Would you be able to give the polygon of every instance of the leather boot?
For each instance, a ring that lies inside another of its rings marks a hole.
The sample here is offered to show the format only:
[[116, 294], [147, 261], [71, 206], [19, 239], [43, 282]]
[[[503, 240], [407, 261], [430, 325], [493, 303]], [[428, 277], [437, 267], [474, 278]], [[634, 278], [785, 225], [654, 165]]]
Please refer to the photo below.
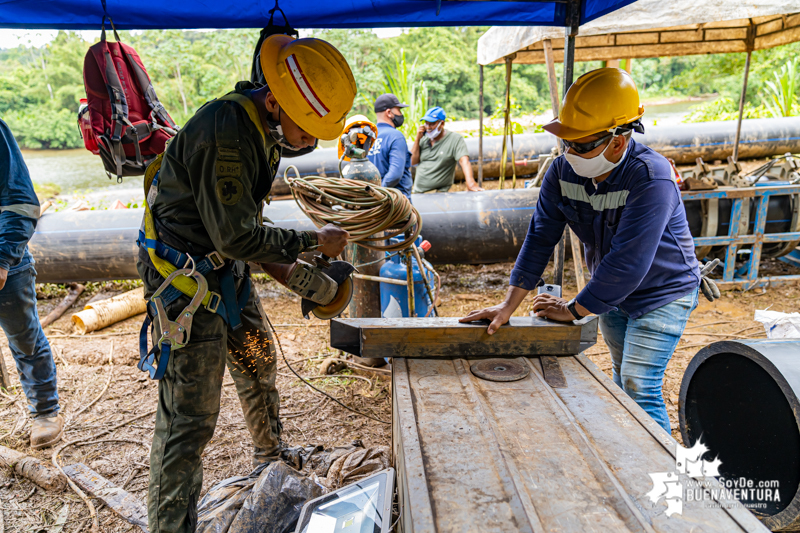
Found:
[[60, 414], [54, 417], [34, 419], [30, 439], [32, 449], [40, 449], [52, 446], [61, 440], [64, 426], [64, 419]]

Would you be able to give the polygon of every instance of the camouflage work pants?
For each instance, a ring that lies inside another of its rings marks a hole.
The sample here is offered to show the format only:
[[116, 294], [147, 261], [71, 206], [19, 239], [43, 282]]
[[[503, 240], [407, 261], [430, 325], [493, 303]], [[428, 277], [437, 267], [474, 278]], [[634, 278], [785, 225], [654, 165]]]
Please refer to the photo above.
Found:
[[[257, 293], [251, 284], [249, 300], [241, 315], [242, 327], [233, 332], [220, 316], [201, 308], [193, 319], [190, 342], [184, 348], [172, 352], [166, 372], [159, 384], [159, 399], [155, 430], [151, 449], [148, 506], [149, 529], [151, 533], [181, 533], [195, 531], [196, 509], [203, 480], [202, 453], [213, 435], [219, 411], [223, 376], [226, 363], [239, 395], [246, 423], [255, 445], [267, 453], [278, 453], [280, 428], [278, 419], [279, 395], [276, 386], [276, 352]], [[148, 298], [164, 280], [156, 272], [140, 263], [138, 267]], [[168, 316], [173, 320], [190, 301], [182, 296], [166, 308]], [[215, 290], [216, 280], [209, 279], [210, 290]], [[237, 290], [241, 289], [244, 280], [237, 280]], [[162, 331], [156, 319], [154, 332]]]

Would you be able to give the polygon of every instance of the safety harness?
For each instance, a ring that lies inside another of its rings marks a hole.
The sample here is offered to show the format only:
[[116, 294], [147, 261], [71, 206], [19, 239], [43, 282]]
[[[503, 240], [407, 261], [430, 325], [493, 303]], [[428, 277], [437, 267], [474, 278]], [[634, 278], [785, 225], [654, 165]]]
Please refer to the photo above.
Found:
[[[148, 312], [140, 332], [140, 361], [138, 365], [139, 370], [149, 372], [151, 379], [160, 380], [167, 368], [171, 352], [184, 347], [190, 341], [191, 325], [194, 314], [202, 306], [210, 312], [220, 315], [230, 328], [235, 330], [242, 326], [240, 315], [250, 296], [250, 278], [245, 271], [245, 283], [237, 297], [233, 268], [235, 261], [226, 259], [215, 250], [205, 255], [191, 255], [175, 249], [159, 240], [151, 208], [158, 193], [158, 176], [163, 159], [163, 152], [147, 167], [144, 180], [145, 204], [144, 221], [136, 244], [144, 246], [153, 265], [165, 280], [148, 302]], [[238, 93], [231, 93], [218, 99], [232, 101], [243, 107], [261, 135], [264, 148], [266, 146], [266, 137], [255, 105], [250, 98]], [[192, 299], [174, 322], [167, 317], [166, 308], [182, 295]], [[148, 351], [148, 333], [158, 315], [161, 332], [158, 342]], [[205, 276], [211, 272], [216, 273], [220, 287], [220, 293], [209, 291]]]

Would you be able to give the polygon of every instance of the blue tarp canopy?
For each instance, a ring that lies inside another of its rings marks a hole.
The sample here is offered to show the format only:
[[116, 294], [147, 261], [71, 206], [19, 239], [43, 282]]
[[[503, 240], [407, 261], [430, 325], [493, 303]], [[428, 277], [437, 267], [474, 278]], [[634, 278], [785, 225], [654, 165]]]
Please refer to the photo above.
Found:
[[[526, 26], [566, 26], [566, 0], [547, 1], [531, 0], [526, 1], [482, 0], [460, 1], [440, 0], [281, 0], [280, 6], [294, 28], [354, 28], [501, 25]], [[107, 10], [118, 29], [259, 28], [265, 26], [276, 0], [107, 0]], [[92, 30], [99, 28], [103, 10], [100, 0], [0, 0], [0, 28]], [[633, 2], [635, 0], [582, 0], [580, 23], [583, 24]], [[276, 22], [283, 23], [278, 14]]]

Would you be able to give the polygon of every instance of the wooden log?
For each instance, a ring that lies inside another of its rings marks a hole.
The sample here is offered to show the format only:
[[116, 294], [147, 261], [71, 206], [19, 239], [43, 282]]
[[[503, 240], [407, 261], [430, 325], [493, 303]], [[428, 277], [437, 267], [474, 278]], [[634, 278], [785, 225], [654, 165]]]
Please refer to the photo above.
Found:
[[130, 523], [139, 527], [143, 532], [147, 533], [147, 508], [136, 497], [127, 491], [115, 485], [110, 481], [81, 463], [77, 463], [63, 467], [64, 472], [83, 490], [104, 503], [121, 517]]
[[123, 293], [115, 297], [87, 305], [84, 310], [71, 316], [77, 333], [84, 334], [101, 329], [146, 311], [146, 306], [143, 287]]
[[36, 458], [6, 447], [0, 445], [0, 464], [1, 464], [13, 469], [15, 473], [32, 481], [43, 489], [47, 490], [62, 491], [66, 487], [67, 481], [65, 477], [56, 469]]
[[67, 286], [69, 287], [69, 292], [58, 306], [51, 311], [41, 322], [42, 329], [48, 326], [57, 320], [74, 304], [85, 289], [84, 285], [76, 283], [71, 283]]

